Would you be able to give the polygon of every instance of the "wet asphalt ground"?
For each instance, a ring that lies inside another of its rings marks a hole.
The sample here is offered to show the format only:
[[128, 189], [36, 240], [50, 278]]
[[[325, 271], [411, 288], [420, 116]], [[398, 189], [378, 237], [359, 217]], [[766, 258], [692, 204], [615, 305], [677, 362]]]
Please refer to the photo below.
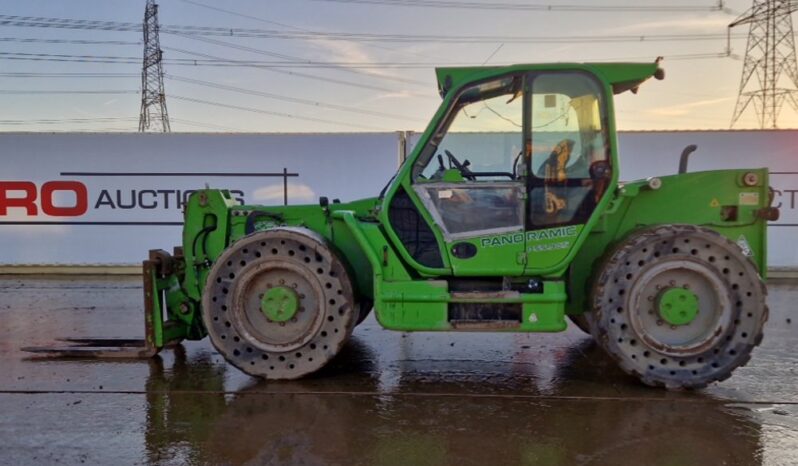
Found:
[[187, 343], [148, 361], [30, 360], [20, 346], [49, 344], [58, 336], [140, 337], [143, 331], [141, 286], [137, 278], [36, 278], [0, 277], [0, 464], [178, 464], [555, 465], [715, 465], [798, 465], [798, 285], [774, 284], [769, 287], [771, 315], [764, 340], [749, 363], [724, 382], [699, 391], [672, 392], [644, 387], [621, 371], [576, 327], [560, 334], [399, 333], [382, 330], [372, 316], [356, 329], [352, 341], [331, 365], [311, 378], [290, 382], [266, 382], [253, 379], [224, 362], [207, 341]]

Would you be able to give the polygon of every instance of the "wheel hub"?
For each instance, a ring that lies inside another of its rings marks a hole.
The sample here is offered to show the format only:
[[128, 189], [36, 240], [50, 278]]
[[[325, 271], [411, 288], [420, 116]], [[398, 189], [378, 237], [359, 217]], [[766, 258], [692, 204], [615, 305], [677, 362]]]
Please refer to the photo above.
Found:
[[728, 294], [722, 292], [723, 286], [718, 275], [701, 263], [686, 258], [678, 261], [663, 262], [645, 270], [630, 291], [631, 297], [630, 307], [637, 310], [631, 313], [629, 322], [637, 334], [651, 347], [663, 354], [682, 357], [703, 352], [723, 338], [733, 322], [732, 307]]
[[321, 304], [318, 299], [324, 292], [317, 280], [313, 280], [315, 273], [289, 261], [279, 260], [270, 260], [253, 265], [237, 275], [233, 295], [234, 310], [229, 317], [244, 338], [253, 345], [265, 351], [281, 352], [290, 351], [302, 346], [312, 338], [323, 323], [324, 316], [318, 310]]
[[263, 294], [260, 305], [260, 309], [269, 320], [276, 322], [284, 322], [288, 321], [294, 317], [299, 307], [299, 298], [297, 294], [293, 289], [283, 286], [280, 286], [269, 289]]
[[695, 293], [685, 288], [674, 287], [666, 290], [660, 294], [657, 305], [659, 314], [665, 322], [677, 326], [686, 325], [692, 322], [698, 314], [699, 308], [699, 300]]

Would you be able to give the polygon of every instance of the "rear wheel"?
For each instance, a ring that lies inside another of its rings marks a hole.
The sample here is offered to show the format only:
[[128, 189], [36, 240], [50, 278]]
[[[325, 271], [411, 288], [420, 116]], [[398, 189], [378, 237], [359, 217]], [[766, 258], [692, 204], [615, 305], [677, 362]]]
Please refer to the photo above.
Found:
[[604, 261], [592, 291], [591, 330], [596, 340], [620, 365], [623, 370], [638, 377], [644, 384], [674, 388], [692, 388], [728, 378], [734, 369], [746, 363], [753, 348], [761, 342], [763, 325], [767, 319], [766, 289], [755, 267], [736, 244], [713, 231], [692, 226], [669, 225], [654, 228], [635, 234], [618, 246]]
[[284, 228], [254, 233], [235, 242], [216, 261], [209, 274], [203, 296], [203, 318], [213, 345], [231, 363], [248, 374], [271, 379], [294, 379], [318, 370], [337, 354], [351, 333], [358, 315], [354, 308], [352, 284], [343, 265], [321, 237], [308, 230]]

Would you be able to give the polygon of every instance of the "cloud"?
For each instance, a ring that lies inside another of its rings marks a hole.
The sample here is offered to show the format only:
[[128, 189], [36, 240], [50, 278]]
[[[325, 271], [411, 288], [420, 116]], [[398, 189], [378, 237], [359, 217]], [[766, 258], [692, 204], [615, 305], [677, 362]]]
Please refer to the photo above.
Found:
[[437, 94], [433, 92], [418, 92], [406, 90], [401, 91], [380, 93], [366, 99], [362, 102], [365, 103], [382, 100], [389, 99], [397, 99], [420, 98], [424, 98], [437, 97]]
[[[259, 188], [253, 192], [253, 200], [257, 202], [271, 202], [278, 201], [282, 202], [284, 194], [284, 189], [282, 184], [277, 184]], [[302, 184], [288, 184], [288, 198], [289, 202], [298, 201], [309, 201], [316, 198], [316, 194], [309, 186]]]
[[647, 113], [659, 116], [667, 116], [672, 117], [688, 115], [696, 108], [710, 106], [734, 99], [734, 97], [723, 97], [721, 98], [702, 100], [681, 104], [662, 107], [647, 110]]
[[[309, 41], [316, 46], [321, 48], [329, 54], [326, 61], [351, 63], [368, 62], [375, 62], [374, 58], [366, 51], [364, 46], [358, 43], [345, 41], [325, 39], [313, 39]], [[383, 77], [388, 76], [393, 76], [390, 71], [378, 68], [354, 68], [343, 65], [340, 68], [347, 68], [358, 72], [359, 74]]]

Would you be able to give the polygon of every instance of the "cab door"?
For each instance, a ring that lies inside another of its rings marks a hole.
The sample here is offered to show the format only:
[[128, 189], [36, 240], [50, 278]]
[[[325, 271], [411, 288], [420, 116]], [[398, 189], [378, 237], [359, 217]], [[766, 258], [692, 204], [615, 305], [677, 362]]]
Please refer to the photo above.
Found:
[[530, 89], [531, 153], [527, 182], [528, 196], [526, 244], [527, 263], [526, 272], [531, 275], [549, 271], [563, 264], [569, 254], [576, 246], [580, 238], [588, 233], [587, 226], [601, 200], [607, 195], [612, 173], [610, 143], [606, 126], [606, 112], [601, 84], [589, 74], [580, 72], [547, 72], [528, 77]]
[[523, 153], [525, 119], [524, 79], [522, 75], [511, 75], [473, 85], [461, 91], [447, 118], [425, 146], [413, 169], [413, 189], [442, 236], [453, 274], [459, 276], [521, 275], [524, 270], [525, 227], [527, 182]]

